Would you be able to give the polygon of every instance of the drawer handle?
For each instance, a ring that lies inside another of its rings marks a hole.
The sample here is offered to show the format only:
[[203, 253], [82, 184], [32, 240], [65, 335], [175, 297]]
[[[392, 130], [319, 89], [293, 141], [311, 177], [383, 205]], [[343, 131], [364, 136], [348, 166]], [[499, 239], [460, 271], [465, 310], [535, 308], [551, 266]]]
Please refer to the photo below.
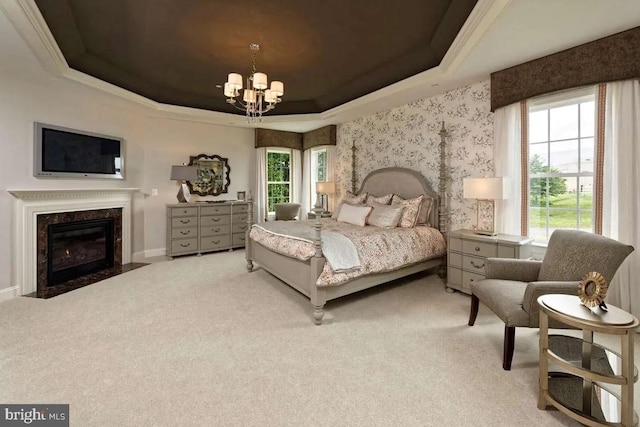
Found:
[[238, 228], [242, 231], [246, 230], [247, 226], [242, 226], [238, 227]]
[[212, 243], [217, 244], [221, 243], [220, 242], [220, 240], [212, 240]]
[[181, 220], [179, 221], [183, 224], [187, 224], [190, 223], [191, 220]]
[[475, 249], [475, 251], [480, 251], [480, 247], [476, 246]]
[[221, 229], [219, 228], [214, 228], [213, 231], [216, 232], [220, 232]]
[[186, 243], [185, 245], [185, 243], [181, 243], [180, 246], [184, 248], [188, 247], [189, 245], [190, 247], [190, 243]]
[[221, 220], [220, 218], [212, 218], [213, 223], [214, 222], [217, 222]]
[[479, 269], [484, 268], [485, 264], [483, 262], [481, 265], [477, 265], [472, 259], [470, 262], [472, 266]]
[[190, 230], [185, 230], [187, 231], [180, 231], [180, 234], [185, 235], [186, 235], [190, 234]]
[[189, 212], [187, 210], [183, 210], [184, 215], [185, 214]]

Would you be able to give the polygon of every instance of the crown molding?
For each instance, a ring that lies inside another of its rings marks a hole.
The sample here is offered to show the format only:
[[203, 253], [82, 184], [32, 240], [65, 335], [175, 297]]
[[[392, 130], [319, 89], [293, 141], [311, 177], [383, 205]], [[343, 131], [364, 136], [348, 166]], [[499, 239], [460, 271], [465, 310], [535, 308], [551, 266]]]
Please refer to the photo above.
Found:
[[259, 127], [283, 130], [289, 127], [304, 131], [311, 130], [327, 124], [336, 124], [441, 93], [446, 86], [442, 81], [454, 78], [453, 74], [478, 42], [512, 0], [479, 0], [446, 54], [440, 65], [433, 68], [321, 113], [279, 116], [275, 115], [263, 117], [261, 122], [248, 122], [245, 116], [186, 107], [163, 104], [70, 68], [39, 10], [34, 0], [0, 0], [0, 6], [16, 29], [39, 60], [50, 73], [101, 91], [152, 110], [160, 117], [238, 127]]

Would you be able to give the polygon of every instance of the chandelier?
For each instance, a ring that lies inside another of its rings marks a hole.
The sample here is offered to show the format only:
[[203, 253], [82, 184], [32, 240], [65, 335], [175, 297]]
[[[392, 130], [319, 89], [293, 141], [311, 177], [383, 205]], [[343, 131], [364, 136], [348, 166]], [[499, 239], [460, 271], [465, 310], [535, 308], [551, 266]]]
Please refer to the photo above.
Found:
[[[256, 71], [256, 55], [260, 48], [258, 44], [253, 43], [249, 45], [252, 54], [252, 72], [246, 80], [246, 86], [243, 90], [243, 78], [241, 74], [235, 73], [228, 74], [228, 80], [224, 85], [224, 94], [227, 98], [227, 102], [242, 111], [246, 112], [247, 120], [251, 122], [256, 119], [260, 121], [263, 114], [275, 108], [277, 103], [282, 101], [280, 97], [284, 94], [284, 84], [280, 81], [272, 81], [269, 90], [267, 75]], [[243, 92], [242, 100], [237, 99], [240, 95], [240, 90], [244, 91]]]

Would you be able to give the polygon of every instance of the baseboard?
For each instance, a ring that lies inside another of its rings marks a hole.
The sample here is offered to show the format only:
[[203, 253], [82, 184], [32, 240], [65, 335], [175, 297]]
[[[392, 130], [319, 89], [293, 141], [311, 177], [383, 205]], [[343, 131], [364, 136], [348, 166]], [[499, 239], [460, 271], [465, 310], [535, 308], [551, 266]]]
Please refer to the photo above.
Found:
[[11, 287], [0, 289], [0, 302], [7, 300], [12, 299], [19, 296], [19, 288], [18, 286], [14, 286], [12, 287]]
[[149, 258], [153, 257], [164, 256], [166, 255], [166, 249], [164, 248], [157, 248], [159, 249], [146, 250], [141, 252], [137, 252], [132, 255], [133, 262], [145, 262], [145, 258]]

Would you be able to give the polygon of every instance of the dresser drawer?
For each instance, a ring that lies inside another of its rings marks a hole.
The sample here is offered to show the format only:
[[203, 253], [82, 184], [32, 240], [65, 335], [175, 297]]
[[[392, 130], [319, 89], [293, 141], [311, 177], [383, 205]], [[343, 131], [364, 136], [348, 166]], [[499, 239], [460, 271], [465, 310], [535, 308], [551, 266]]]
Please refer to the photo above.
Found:
[[234, 212], [232, 221], [234, 222], [232, 223], [246, 223], [248, 218], [248, 214], [246, 213], [237, 214]]
[[232, 238], [233, 244], [234, 247], [241, 246], [245, 246], [246, 234], [244, 233], [234, 233]]
[[249, 205], [247, 204], [242, 204], [238, 205], [233, 205], [232, 209], [234, 214], [239, 213], [244, 213], [248, 212], [248, 209]]
[[171, 241], [171, 251], [173, 254], [183, 252], [197, 252], [197, 236], [192, 238], [184, 239], [176, 239]]
[[202, 251], [207, 250], [224, 249], [230, 247], [231, 235], [225, 235], [223, 236], [215, 236], [205, 237], [201, 238], [200, 243], [200, 247]]
[[230, 226], [228, 225], [218, 225], [214, 226], [201, 226], [200, 230], [201, 232], [201, 237], [210, 236], [229, 234], [230, 232]]
[[232, 227], [232, 232], [235, 233], [245, 232], [247, 229], [249, 224], [241, 222], [239, 223], [234, 223]]
[[206, 215], [215, 215], [230, 214], [231, 212], [231, 206], [227, 205], [225, 206], [202, 206], [200, 209], [201, 216]]
[[462, 266], [462, 255], [457, 253], [454, 253], [450, 252], [448, 256], [448, 258], [449, 266], [461, 268]]
[[213, 216], [201, 216], [201, 226], [224, 225], [230, 224], [231, 220], [231, 215], [215, 215]]
[[483, 257], [497, 257], [497, 244], [479, 242], [477, 241], [465, 240], [462, 242], [463, 248], [463, 253]]
[[462, 251], [462, 240], [459, 238], [450, 237], [449, 240], [449, 249], [455, 251]]
[[171, 219], [171, 224], [172, 228], [181, 227], [188, 227], [197, 226], [198, 222], [196, 217], [176, 217]]
[[187, 216], [197, 216], [197, 207], [175, 207], [170, 209], [170, 216], [172, 217]]
[[171, 234], [171, 239], [180, 238], [193, 237], [197, 237], [197, 227], [190, 227], [186, 228], [176, 228], [172, 229]]
[[471, 283], [481, 280], [485, 279], [485, 276], [481, 274], [471, 273], [472, 272], [463, 271], [462, 274], [462, 289], [468, 293], [471, 293]]

